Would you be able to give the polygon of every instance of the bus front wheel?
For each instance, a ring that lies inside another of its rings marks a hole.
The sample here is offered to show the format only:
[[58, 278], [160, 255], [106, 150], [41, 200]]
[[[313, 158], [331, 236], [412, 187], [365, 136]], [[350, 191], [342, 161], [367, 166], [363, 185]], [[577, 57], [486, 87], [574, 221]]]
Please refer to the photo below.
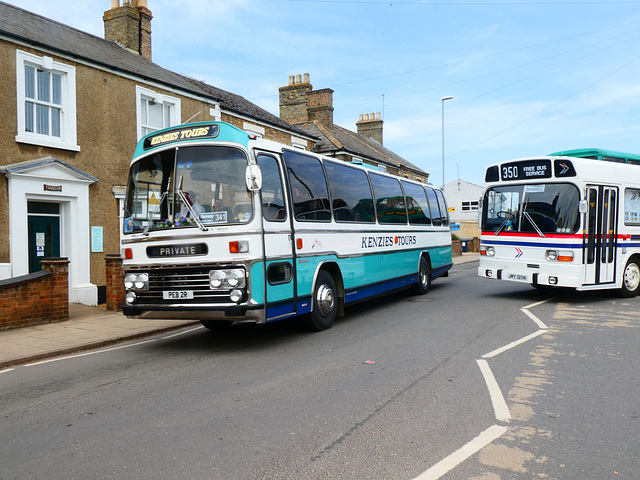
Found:
[[426, 294], [430, 287], [431, 281], [431, 272], [429, 262], [424, 258], [426, 257], [421, 257], [419, 267], [418, 276], [418, 280], [413, 289], [415, 294], [422, 295]]
[[631, 259], [624, 268], [622, 286], [620, 292], [622, 296], [628, 298], [636, 296], [640, 291], [640, 267], [637, 259]]
[[331, 275], [327, 271], [323, 270], [319, 272], [314, 288], [312, 304], [312, 309], [307, 321], [307, 325], [311, 330], [320, 331], [330, 328], [334, 322], [337, 311], [337, 298], [335, 281]]

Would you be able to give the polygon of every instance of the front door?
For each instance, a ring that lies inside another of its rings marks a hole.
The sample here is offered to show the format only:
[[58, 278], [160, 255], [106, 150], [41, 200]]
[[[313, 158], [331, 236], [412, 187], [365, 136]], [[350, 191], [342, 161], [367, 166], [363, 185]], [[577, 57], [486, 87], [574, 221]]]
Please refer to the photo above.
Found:
[[60, 225], [59, 204], [55, 203], [41, 202], [36, 202], [30, 201], [28, 204], [28, 232], [29, 254], [29, 273], [41, 270], [40, 260], [45, 257], [60, 257]]
[[587, 187], [588, 210], [586, 220], [584, 242], [585, 281], [585, 285], [594, 285], [615, 282], [615, 274], [617, 235], [618, 192], [617, 187], [598, 185], [592, 185]]
[[283, 178], [276, 154], [258, 153], [257, 162], [260, 167], [263, 179], [261, 192], [264, 239], [265, 275], [265, 299], [267, 320], [272, 320], [296, 314], [296, 278], [295, 259], [290, 214], [286, 206]]

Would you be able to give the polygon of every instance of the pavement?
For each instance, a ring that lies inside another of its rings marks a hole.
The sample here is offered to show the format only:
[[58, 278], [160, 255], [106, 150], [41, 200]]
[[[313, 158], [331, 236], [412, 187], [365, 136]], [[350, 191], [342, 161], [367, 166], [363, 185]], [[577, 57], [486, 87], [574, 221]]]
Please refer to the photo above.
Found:
[[[0, 370], [13, 366], [92, 349], [182, 328], [198, 322], [179, 320], [141, 320], [128, 318], [118, 311], [108, 311], [102, 306], [88, 306], [80, 304], [69, 304], [69, 319], [65, 321], [4, 330], [0, 330]], [[480, 258], [478, 253], [470, 252], [453, 257], [454, 265], [476, 261]]]

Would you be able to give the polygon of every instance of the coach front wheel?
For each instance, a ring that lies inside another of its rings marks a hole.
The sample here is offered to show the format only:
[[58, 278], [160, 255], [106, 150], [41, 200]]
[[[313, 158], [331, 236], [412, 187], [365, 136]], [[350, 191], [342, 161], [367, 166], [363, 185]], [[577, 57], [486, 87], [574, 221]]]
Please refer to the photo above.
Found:
[[636, 296], [640, 291], [640, 267], [637, 259], [631, 259], [624, 268], [622, 286], [620, 290], [621, 295], [627, 298]]
[[313, 291], [312, 309], [307, 321], [307, 325], [311, 330], [320, 331], [330, 328], [334, 322], [337, 311], [337, 298], [335, 281], [327, 271], [323, 270], [319, 272]]

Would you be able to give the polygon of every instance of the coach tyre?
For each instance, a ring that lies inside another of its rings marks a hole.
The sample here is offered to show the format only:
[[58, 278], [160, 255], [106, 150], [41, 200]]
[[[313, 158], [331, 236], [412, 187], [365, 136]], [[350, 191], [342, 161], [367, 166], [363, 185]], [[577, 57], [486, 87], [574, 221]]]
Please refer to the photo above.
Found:
[[325, 330], [331, 327], [335, 319], [337, 310], [337, 305], [336, 286], [333, 278], [326, 270], [321, 270], [318, 275], [313, 292], [312, 306], [312, 310], [308, 318], [308, 326], [311, 330], [320, 331]]
[[431, 274], [429, 262], [428, 262], [423, 255], [420, 260], [419, 266], [418, 277], [418, 282], [413, 286], [414, 293], [421, 295], [426, 294], [429, 288], [430, 288], [431, 278], [430, 279]]
[[638, 257], [632, 257], [624, 268], [622, 285], [620, 292], [623, 297], [633, 297], [640, 293], [640, 269]]

